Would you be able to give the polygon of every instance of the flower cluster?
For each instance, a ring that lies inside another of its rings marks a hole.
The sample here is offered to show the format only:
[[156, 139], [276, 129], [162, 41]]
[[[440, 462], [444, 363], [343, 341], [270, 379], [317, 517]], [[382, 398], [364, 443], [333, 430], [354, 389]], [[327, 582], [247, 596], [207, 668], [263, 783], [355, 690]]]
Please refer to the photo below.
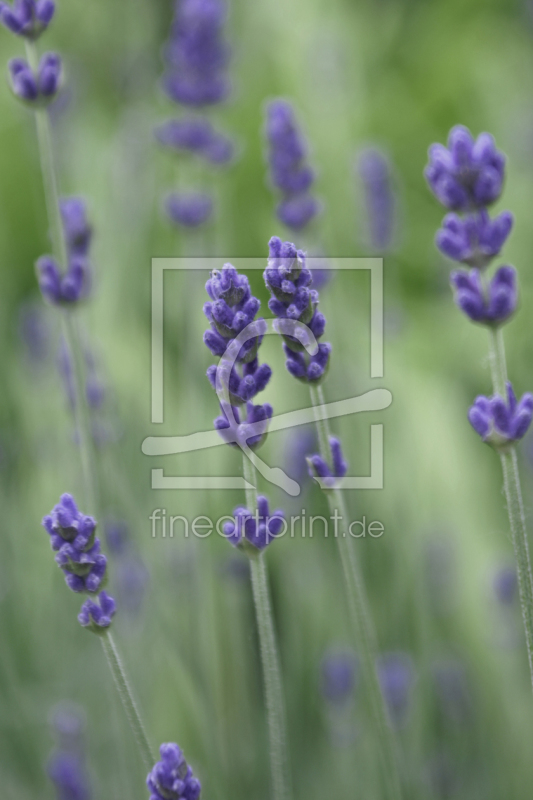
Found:
[[250, 544], [255, 551], [263, 551], [281, 531], [285, 523], [285, 519], [283, 510], [277, 510], [270, 516], [268, 499], [263, 496], [257, 496], [257, 508], [254, 514], [245, 507], [237, 507], [234, 511], [234, 520], [226, 522], [223, 527], [224, 535], [235, 547], [245, 548]]
[[59, 55], [52, 53], [45, 53], [41, 59], [37, 70], [35, 73], [24, 58], [13, 58], [8, 65], [12, 90], [19, 99], [33, 106], [45, 106], [55, 98], [60, 88], [62, 73], [62, 61]]
[[157, 762], [147, 777], [147, 786], [151, 793], [150, 800], [198, 800], [201, 790], [201, 784], [194, 776], [191, 768], [187, 763], [179, 746], [173, 742], [160, 745], [160, 752], [161, 760]]
[[9, 30], [15, 34], [30, 40], [35, 40], [44, 32], [50, 23], [55, 13], [55, 5], [54, 0], [17, 0], [11, 5], [6, 2], [0, 2], [0, 22]]
[[277, 215], [281, 222], [293, 230], [301, 230], [321, 211], [321, 204], [309, 191], [315, 179], [315, 174], [308, 162], [308, 146], [297, 124], [293, 107], [289, 102], [279, 99], [269, 103], [266, 110], [266, 135], [268, 146], [268, 160], [272, 185], [281, 192], [282, 198], [277, 207]]
[[85, 203], [80, 197], [63, 198], [60, 202], [60, 209], [67, 254], [67, 264], [66, 271], [62, 272], [58, 263], [52, 256], [47, 255], [42, 257], [37, 261], [36, 268], [39, 284], [43, 297], [53, 305], [72, 305], [85, 298], [90, 290], [91, 274], [89, 259], [89, 250], [92, 234], [92, 229], [88, 222]]
[[222, 165], [230, 162], [234, 154], [234, 143], [229, 137], [216, 131], [210, 120], [197, 116], [192, 116], [170, 120], [156, 128], [155, 135], [160, 144], [176, 152], [196, 154], [208, 162], [215, 165]]
[[368, 238], [373, 249], [377, 252], [384, 253], [391, 247], [394, 231], [395, 199], [392, 184], [391, 168], [389, 160], [380, 150], [373, 148], [365, 149], [360, 155], [358, 162], [359, 173], [363, 183], [367, 216], [368, 230]]
[[[226, 6], [224, 0], [178, 0], [169, 40], [165, 49], [165, 72], [163, 78], [163, 88], [172, 101], [188, 108], [200, 108], [220, 103], [229, 95], [230, 85], [226, 72], [230, 52], [222, 34], [226, 19]], [[234, 158], [234, 144], [230, 138], [216, 130], [209, 119], [198, 114], [188, 113], [180, 118], [167, 121], [156, 128], [155, 133], [156, 139], [164, 146], [177, 153], [195, 156], [213, 166], [223, 166]], [[169, 195], [164, 205], [165, 210], [172, 223], [187, 228], [194, 228], [206, 223], [213, 217], [213, 199], [204, 193], [187, 191]]]
[[329, 443], [331, 455], [331, 466], [319, 455], [314, 455], [307, 458], [308, 467], [310, 476], [320, 480], [323, 488], [328, 489], [335, 488], [338, 480], [346, 475], [348, 465], [343, 456], [341, 445], [339, 440], [335, 437], [331, 436], [329, 439]]
[[436, 244], [442, 253], [453, 260], [481, 269], [487, 266], [494, 257], [498, 256], [512, 228], [513, 218], [510, 212], [505, 211], [492, 220], [485, 208], [476, 213], [462, 218], [453, 212], [445, 216], [442, 227], [436, 234]]
[[96, 602], [89, 597], [84, 603], [78, 616], [78, 620], [82, 626], [90, 629], [97, 633], [104, 629], [108, 628], [111, 624], [112, 619], [115, 613], [116, 607], [114, 599], [103, 590], [97, 597]]
[[322, 378], [328, 365], [331, 347], [328, 343], [319, 343], [316, 355], [309, 356], [302, 343], [293, 336], [283, 332], [287, 329], [282, 320], [290, 320], [301, 323], [312, 332], [317, 341], [323, 334], [326, 322], [324, 315], [318, 309], [318, 292], [311, 288], [312, 280], [312, 273], [306, 266], [305, 254], [289, 242], [283, 242], [277, 237], [272, 237], [269, 243], [269, 258], [268, 265], [264, 273], [265, 282], [272, 295], [268, 307], [278, 319], [278, 328], [284, 339], [284, 348], [287, 359], [286, 365], [289, 372], [295, 377], [305, 382], [313, 382]]
[[55, 560], [63, 571], [67, 585], [75, 592], [94, 594], [100, 592], [99, 606], [90, 600], [85, 603], [79, 618], [82, 625], [88, 625], [91, 620], [98, 626], [107, 627], [114, 612], [114, 602], [106, 593], [101, 591], [106, 576], [107, 560], [100, 550], [100, 540], [95, 536], [96, 520], [80, 512], [74, 499], [70, 494], [63, 494], [51, 513], [43, 518], [42, 524], [49, 535], [52, 548], [56, 553]]
[[524, 394], [518, 403], [510, 382], [507, 382], [507, 395], [505, 399], [498, 395], [488, 398], [484, 396], [478, 396], [469, 411], [468, 417], [472, 426], [482, 439], [497, 449], [504, 449], [523, 437], [529, 428], [533, 415], [533, 395], [529, 393]]
[[485, 287], [479, 270], [473, 269], [469, 271], [459, 270], [452, 273], [451, 282], [455, 292], [455, 301], [458, 306], [472, 321], [491, 326], [497, 326], [503, 323], [514, 313], [517, 303], [517, 289], [516, 270], [509, 266], [502, 266], [497, 270], [489, 283]]

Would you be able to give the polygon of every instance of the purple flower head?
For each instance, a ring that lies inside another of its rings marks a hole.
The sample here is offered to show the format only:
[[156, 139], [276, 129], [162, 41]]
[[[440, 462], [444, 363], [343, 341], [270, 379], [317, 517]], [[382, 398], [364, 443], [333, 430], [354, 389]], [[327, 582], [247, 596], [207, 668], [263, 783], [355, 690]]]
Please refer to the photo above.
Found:
[[43, 518], [42, 524], [49, 535], [52, 548], [56, 553], [56, 562], [63, 571], [67, 585], [75, 592], [97, 593], [100, 589], [106, 576], [106, 558], [100, 551], [100, 540], [95, 536], [96, 522], [92, 517], [84, 515], [79, 510], [71, 494], [63, 494], [51, 513]]
[[58, 800], [91, 800], [92, 794], [83, 758], [79, 753], [65, 750], [57, 750], [49, 759], [47, 767], [48, 776], [55, 785]]
[[455, 302], [464, 313], [473, 321], [493, 327], [497, 327], [507, 321], [515, 312], [518, 299], [516, 270], [510, 266], [502, 266], [497, 271], [485, 290], [480, 273], [477, 269], [456, 271], [451, 274], [451, 284], [455, 291]]
[[160, 752], [161, 760], [157, 762], [147, 777], [147, 785], [151, 793], [150, 800], [198, 800], [201, 790], [201, 784], [194, 776], [191, 768], [187, 763], [180, 748], [174, 743], [168, 743], [160, 745]]
[[44, 107], [54, 99], [61, 86], [62, 72], [62, 62], [59, 55], [52, 53], [47, 53], [41, 58], [36, 75], [25, 60], [21, 58], [13, 58], [8, 65], [12, 89], [15, 95], [24, 102], [34, 106]]
[[88, 220], [86, 204], [83, 198], [74, 196], [60, 199], [60, 211], [62, 219], [64, 233], [69, 259], [80, 258], [82, 259], [88, 256], [92, 237], [92, 227]]
[[33, 40], [37, 39], [49, 25], [55, 13], [55, 4], [53, 0], [14, 0], [13, 5], [6, 2], [0, 2], [0, 22], [9, 30], [15, 34]]
[[230, 401], [233, 406], [241, 405], [249, 401], [265, 388], [271, 378], [272, 370], [268, 364], [259, 364], [257, 357], [253, 361], [243, 364], [241, 370], [241, 375], [234, 366], [229, 373], [229, 381], [227, 375], [227, 371], [224, 371], [223, 365], [209, 367], [207, 371], [207, 376], [212, 386], [216, 391], [217, 369], [222, 372], [222, 380], [228, 385]]
[[62, 273], [55, 259], [50, 256], [43, 256], [36, 262], [36, 269], [39, 286], [44, 299], [54, 305], [73, 305], [86, 297], [90, 283], [90, 270], [88, 262], [82, 258], [75, 257], [70, 260], [66, 271]]
[[170, 99], [185, 106], [198, 107], [216, 104], [226, 99], [230, 90], [230, 83], [226, 74], [226, 69], [230, 54], [223, 32], [226, 16], [226, 6], [224, 0], [179, 0], [176, 4], [176, 11], [168, 44], [165, 51], [166, 69], [163, 79], [163, 87]]
[[[214, 419], [214, 426], [224, 441], [232, 446], [256, 448], [265, 441], [269, 422], [273, 413], [273, 408], [269, 403], [255, 405], [248, 401], [246, 405], [246, 419], [241, 421], [238, 407], [232, 407], [234, 420], [229, 420], [225, 413]], [[252, 434], [249, 427], [253, 423], [255, 427]]]
[[388, 711], [391, 723], [396, 729], [404, 726], [407, 720], [410, 705], [411, 693], [415, 678], [414, 666], [410, 657], [404, 653], [390, 653], [379, 658], [377, 664], [377, 671], [383, 697]]
[[287, 100], [279, 99], [270, 102], [266, 108], [266, 124], [265, 129], [268, 148], [268, 161], [272, 186], [281, 192], [283, 197], [277, 208], [278, 218], [288, 227], [294, 230], [301, 230], [321, 211], [321, 204], [308, 193], [314, 181], [316, 175], [308, 163], [308, 146], [298, 126], [293, 106]]
[[[226, 522], [223, 528], [224, 534], [234, 547], [240, 547], [252, 553], [264, 550], [286, 525], [283, 510], [276, 510], [270, 516], [268, 500], [263, 496], [257, 496], [257, 508], [254, 514], [244, 507], [237, 507], [234, 511], [234, 520]], [[252, 546], [252, 551], [249, 550], [248, 545]]]
[[467, 127], [459, 125], [451, 129], [448, 140], [448, 148], [438, 143], [429, 147], [429, 163], [425, 170], [425, 175], [429, 185], [436, 197], [443, 205], [451, 210], [467, 211], [487, 207], [498, 199], [502, 189], [504, 177], [505, 159], [504, 155], [496, 149], [493, 137], [487, 133], [481, 133], [475, 141]]
[[357, 661], [355, 655], [351, 652], [345, 651], [327, 653], [324, 657], [321, 664], [321, 690], [322, 694], [327, 701], [337, 706], [341, 706], [345, 704], [353, 694], [356, 678], [356, 673]]
[[493, 579], [493, 589], [496, 597], [500, 604], [504, 606], [509, 606], [514, 603], [517, 595], [517, 574], [515, 566], [505, 566], [498, 569], [495, 573]]
[[103, 590], [96, 599], [95, 603], [90, 597], [82, 605], [78, 620], [81, 625], [88, 628], [94, 632], [99, 633], [108, 628], [111, 624], [112, 619], [115, 613], [116, 607], [114, 599]]
[[215, 165], [223, 165], [231, 161], [234, 155], [234, 144], [230, 138], [217, 132], [210, 121], [206, 118], [195, 116], [191, 116], [178, 119], [170, 120], [156, 128], [155, 135], [160, 144], [177, 152], [192, 153], [200, 156]]
[[348, 468], [348, 464], [344, 459], [340, 442], [336, 437], [329, 437], [329, 443], [331, 454], [331, 466], [319, 455], [314, 455], [307, 458], [308, 467], [310, 476], [321, 480], [321, 484], [324, 489], [331, 489], [336, 487], [338, 479], [345, 476]]
[[301, 230], [307, 226], [309, 222], [313, 219], [320, 213], [322, 206], [320, 202], [313, 196], [305, 192], [287, 197], [281, 200], [277, 207], [277, 216], [280, 221], [289, 228], [295, 231]]
[[442, 228], [436, 233], [436, 244], [443, 254], [454, 260], [482, 269], [488, 265], [492, 259], [499, 254], [513, 226], [513, 215], [509, 212], [503, 212], [492, 221], [487, 211], [483, 209], [479, 212], [467, 216], [463, 219], [454, 213], [449, 214], [444, 218]]
[[485, 442], [497, 449], [504, 450], [510, 445], [523, 438], [530, 425], [533, 414], [533, 395], [529, 393], [524, 394], [518, 403], [510, 382], [507, 382], [507, 398], [504, 399], [498, 395], [488, 398], [484, 396], [477, 397], [468, 414], [468, 418], [472, 426]]
[[[281, 321], [287, 319], [301, 322], [309, 329], [317, 340], [324, 334], [326, 321], [324, 316], [318, 309], [319, 296], [317, 291], [311, 287], [312, 281], [312, 272], [307, 268], [305, 254], [289, 242], [282, 242], [279, 237], [272, 237], [269, 243], [269, 262], [264, 274], [265, 282], [272, 295], [269, 304], [270, 311]], [[318, 352], [313, 356], [309, 356], [302, 344], [295, 338], [283, 332], [283, 324], [278, 326], [284, 341], [284, 349], [287, 356], [286, 368], [293, 376], [305, 382], [316, 381], [322, 378], [328, 365], [331, 346], [325, 343], [318, 346]]]
[[213, 213], [213, 201], [211, 196], [207, 194], [199, 192], [183, 192], [179, 193], [172, 193], [167, 196], [164, 204], [165, 212], [173, 224], [189, 228], [195, 228], [209, 221]]
[[358, 162], [358, 170], [363, 183], [365, 198], [369, 241], [374, 250], [382, 253], [387, 251], [391, 247], [394, 231], [395, 198], [392, 183], [391, 166], [388, 158], [379, 150], [375, 148], [369, 148], [361, 153]]

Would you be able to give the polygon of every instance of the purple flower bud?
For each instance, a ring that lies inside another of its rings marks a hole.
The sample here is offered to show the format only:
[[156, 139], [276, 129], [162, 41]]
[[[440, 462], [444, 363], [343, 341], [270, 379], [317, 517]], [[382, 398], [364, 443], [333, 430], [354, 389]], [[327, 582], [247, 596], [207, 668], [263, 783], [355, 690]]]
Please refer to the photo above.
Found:
[[31, 69], [25, 60], [21, 58], [16, 58], [11, 60], [8, 64], [10, 74], [12, 90], [18, 98], [28, 103], [33, 103], [39, 98], [39, 91], [36, 79]]
[[157, 762], [147, 777], [146, 783], [151, 793], [151, 800], [198, 800], [201, 790], [201, 784], [194, 776], [191, 768], [187, 763], [180, 748], [175, 743], [161, 744], [160, 751], [161, 760]]
[[431, 189], [439, 201], [448, 209], [465, 211], [484, 208], [497, 200], [501, 193], [504, 177], [505, 157], [496, 149], [492, 135], [485, 133], [480, 134], [475, 141], [469, 130], [463, 126], [458, 125], [451, 130], [447, 148], [439, 144], [432, 145], [429, 150], [429, 163], [425, 171], [426, 178]]
[[186, 106], [199, 107], [219, 103], [229, 95], [230, 84], [225, 72], [229, 58], [229, 49], [223, 37], [223, 30], [226, 18], [226, 6], [223, 0], [182, 0], [176, 6], [176, 12], [165, 54], [167, 66], [163, 81], [163, 87], [168, 96], [175, 102]]
[[455, 214], [448, 214], [444, 219], [442, 228], [437, 232], [436, 243], [442, 253], [452, 259], [481, 269], [488, 265], [492, 259], [499, 254], [512, 228], [514, 218], [510, 212], [503, 212], [492, 221], [485, 209], [479, 212], [468, 216], [462, 219]]
[[57, 750], [49, 759], [47, 767], [48, 776], [55, 786], [59, 800], [90, 800], [92, 795], [83, 757], [78, 753], [66, 750]]
[[96, 602], [89, 598], [82, 605], [78, 620], [83, 627], [87, 627], [95, 632], [108, 628], [111, 624], [116, 608], [114, 599], [103, 590], [96, 599]]
[[310, 194], [304, 193], [288, 197], [280, 202], [277, 207], [277, 215], [279, 220], [285, 225], [293, 230], [298, 231], [304, 228], [313, 219], [320, 213], [322, 207], [320, 202]]
[[163, 145], [179, 152], [187, 152], [197, 154], [213, 164], [220, 165], [227, 164], [234, 156], [234, 146], [232, 140], [222, 134], [216, 132], [211, 122], [207, 118], [191, 116], [169, 121], [156, 128], [155, 135], [158, 141]]
[[345, 476], [347, 472], [348, 465], [343, 456], [340, 441], [335, 437], [329, 437], [329, 443], [332, 463], [331, 467], [320, 455], [314, 455], [307, 458], [308, 467], [310, 476], [314, 478], [319, 478], [323, 480], [323, 488], [329, 489], [334, 488], [337, 484], [337, 480]]
[[41, 98], [46, 98], [46, 100], [50, 100], [54, 98], [59, 90], [61, 82], [62, 72], [62, 61], [60, 55], [53, 53], [47, 53], [41, 58], [38, 73], [38, 85]]
[[186, 193], [173, 193], [167, 196], [165, 200], [165, 210], [169, 218], [174, 224], [189, 228], [195, 228], [209, 221], [213, 212], [213, 200], [209, 195], [195, 192], [190, 192]]
[[34, 40], [38, 38], [49, 25], [55, 13], [55, 3], [51, 0], [14, 0], [12, 6], [5, 2], [0, 2], [0, 22], [9, 30], [17, 35]]
[[61, 198], [60, 203], [60, 211], [62, 219], [65, 238], [69, 257], [79, 257], [83, 258], [88, 256], [92, 235], [92, 228], [88, 220], [86, 204], [83, 198], [74, 196], [70, 197]]
[[482, 396], [477, 397], [468, 414], [468, 418], [472, 426], [485, 442], [497, 449], [503, 450], [509, 445], [523, 438], [530, 425], [533, 414], [533, 395], [529, 393], [524, 394], [518, 403], [510, 383], [507, 382], [507, 398], [503, 399], [498, 394], [490, 398]]
[[89, 265], [85, 260], [78, 258], [71, 260], [66, 272], [62, 275], [56, 262], [51, 256], [43, 256], [36, 262], [36, 268], [39, 286], [45, 300], [55, 305], [64, 304], [74, 304], [84, 298], [88, 290], [89, 280]]
[[391, 247], [394, 231], [395, 199], [392, 184], [391, 167], [388, 158], [376, 148], [369, 148], [361, 153], [358, 162], [358, 168], [364, 187], [369, 241], [373, 249], [377, 252], [384, 253]]
[[244, 507], [239, 507], [234, 510], [234, 521], [224, 523], [223, 531], [230, 543], [237, 547], [244, 547], [246, 541], [257, 550], [264, 550], [281, 531], [284, 526], [284, 512], [278, 509], [270, 516], [268, 501], [265, 496], [258, 496], [257, 500], [258, 504], [257, 510], [254, 514]]
[[377, 671], [383, 697], [388, 711], [391, 724], [397, 729], [402, 727], [406, 724], [410, 706], [411, 692], [415, 679], [414, 667], [411, 658], [405, 653], [390, 653], [379, 658], [377, 664]]
[[503, 266], [498, 269], [485, 291], [480, 273], [476, 268], [469, 271], [461, 270], [453, 272], [450, 279], [455, 292], [455, 301], [458, 306], [472, 321], [491, 326], [496, 327], [507, 321], [516, 310], [518, 297], [517, 296], [516, 271], [513, 267]]
[[322, 694], [327, 701], [338, 706], [344, 705], [350, 698], [353, 694], [355, 685], [357, 661], [355, 655], [351, 652], [345, 651], [327, 653], [324, 657], [321, 664], [321, 690]]

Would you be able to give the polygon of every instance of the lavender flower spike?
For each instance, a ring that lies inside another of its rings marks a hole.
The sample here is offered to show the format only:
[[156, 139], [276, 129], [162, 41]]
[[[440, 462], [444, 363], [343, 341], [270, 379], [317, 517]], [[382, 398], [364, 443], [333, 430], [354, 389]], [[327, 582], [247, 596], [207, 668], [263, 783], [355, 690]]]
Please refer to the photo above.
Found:
[[99, 633], [110, 627], [116, 608], [114, 599], [103, 590], [98, 596], [96, 603], [89, 597], [82, 605], [78, 620], [82, 626], [87, 628], [96, 633]]
[[504, 155], [496, 149], [493, 137], [487, 133], [481, 133], [475, 141], [467, 127], [457, 125], [450, 131], [447, 147], [436, 143], [429, 148], [429, 163], [425, 170], [425, 175], [429, 185], [435, 196], [443, 205], [451, 210], [469, 211], [489, 206], [499, 198], [503, 185], [505, 161]]
[[61, 86], [62, 70], [62, 62], [60, 56], [54, 53], [46, 53], [40, 61], [36, 75], [23, 58], [13, 58], [8, 65], [12, 90], [16, 97], [25, 103], [34, 107], [43, 107], [49, 104], [56, 96]]
[[31, 40], [37, 39], [46, 29], [50, 23], [55, 13], [55, 5], [54, 0], [14, 0], [12, 6], [6, 2], [0, 2], [0, 22], [9, 30], [15, 34]]
[[52, 256], [43, 256], [36, 262], [36, 269], [39, 286], [44, 299], [54, 305], [69, 305], [76, 304], [84, 298], [88, 290], [89, 280], [89, 266], [85, 259], [75, 258], [70, 261], [67, 269], [63, 274], [55, 260]]
[[167, 67], [163, 80], [163, 87], [168, 96], [175, 102], [186, 106], [200, 107], [219, 103], [229, 95], [230, 84], [226, 74], [226, 69], [230, 54], [229, 49], [223, 37], [223, 30], [226, 19], [226, 3], [222, 0], [180, 0], [176, 5], [176, 12], [171, 31], [171, 37], [166, 49], [165, 56]]
[[151, 793], [150, 800], [198, 800], [201, 790], [201, 784], [194, 776], [191, 768], [187, 763], [180, 748], [174, 742], [160, 745], [160, 752], [161, 760], [157, 762], [147, 777], [147, 785]]
[[436, 244], [443, 254], [452, 259], [480, 269], [486, 267], [500, 252], [513, 226], [513, 215], [507, 211], [503, 212], [492, 221], [487, 211], [483, 209], [477, 213], [468, 216], [463, 219], [456, 214], [449, 214], [444, 218], [442, 228], [436, 233]]
[[493, 327], [497, 327], [507, 321], [515, 313], [518, 298], [517, 291], [516, 270], [510, 266], [502, 266], [496, 272], [485, 290], [479, 271], [475, 269], [469, 271], [459, 270], [452, 273], [450, 279], [455, 292], [455, 300], [460, 309], [473, 321]]
[[307, 458], [308, 467], [310, 476], [321, 480], [321, 484], [324, 489], [332, 489], [336, 487], [338, 480], [346, 475], [348, 465], [343, 456], [340, 441], [334, 437], [329, 437], [329, 444], [331, 453], [332, 467], [319, 455], [314, 455]]
[[283, 242], [277, 237], [272, 237], [269, 243], [269, 262], [264, 274], [266, 284], [273, 296], [269, 302], [269, 310], [279, 318], [278, 328], [284, 339], [284, 348], [287, 359], [286, 365], [289, 372], [295, 377], [305, 382], [316, 382], [324, 376], [332, 347], [326, 343], [319, 344], [317, 353], [313, 356], [308, 355], [299, 341], [293, 337], [283, 333], [283, 319], [297, 320], [309, 328], [317, 340], [324, 334], [326, 321], [324, 315], [318, 311], [319, 296], [317, 291], [311, 288], [312, 280], [312, 273], [306, 266], [305, 254], [289, 242]]
[[468, 414], [468, 418], [472, 426], [484, 441], [500, 451], [504, 451], [511, 445], [522, 438], [530, 426], [533, 415], [533, 395], [529, 393], [524, 394], [518, 403], [510, 382], [506, 384], [508, 398], [504, 399], [498, 395], [489, 398], [482, 396], [477, 397]]
[[[287, 529], [283, 510], [277, 510], [270, 516], [267, 497], [257, 496], [257, 509], [254, 514], [244, 507], [237, 507], [234, 511], [234, 521], [225, 523], [223, 529], [224, 534], [233, 546], [241, 548], [252, 554], [265, 549], [275, 537], [279, 535], [284, 525]], [[250, 552], [249, 545], [253, 546]]]
[[321, 203], [308, 192], [316, 178], [314, 172], [308, 163], [308, 146], [298, 126], [292, 105], [286, 100], [278, 99], [269, 103], [266, 109], [266, 136], [268, 147], [268, 161], [270, 169], [270, 176], [273, 187], [281, 192], [282, 198], [277, 207], [277, 215], [281, 222], [293, 230], [299, 230], [306, 226], [321, 210]]
[[83, 758], [79, 753], [66, 750], [59, 750], [50, 757], [47, 767], [48, 776], [55, 786], [58, 800], [89, 800], [92, 796]]
[[64, 493], [51, 513], [43, 518], [42, 524], [49, 535], [52, 548], [57, 554], [56, 561], [63, 571], [68, 586], [75, 592], [95, 593], [99, 591], [105, 578], [107, 559], [100, 551], [100, 540], [95, 536], [96, 520], [80, 512], [72, 495]]

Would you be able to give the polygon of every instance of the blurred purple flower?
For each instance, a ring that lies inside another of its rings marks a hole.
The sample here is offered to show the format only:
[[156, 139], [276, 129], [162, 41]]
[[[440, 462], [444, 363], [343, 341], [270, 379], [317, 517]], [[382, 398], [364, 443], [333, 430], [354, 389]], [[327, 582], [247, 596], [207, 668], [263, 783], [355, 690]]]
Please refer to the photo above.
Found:
[[60, 56], [54, 53], [45, 53], [41, 59], [36, 74], [23, 58], [15, 58], [9, 61], [8, 65], [12, 89], [16, 97], [28, 104], [41, 107], [46, 105], [54, 99], [60, 89], [62, 74], [62, 62]]
[[392, 244], [394, 231], [395, 199], [392, 181], [391, 166], [388, 158], [379, 150], [375, 148], [368, 148], [361, 153], [358, 160], [358, 169], [363, 183], [365, 198], [369, 240], [372, 247], [376, 252], [384, 253], [389, 250]]
[[493, 579], [493, 589], [496, 597], [502, 606], [512, 606], [516, 599], [518, 585], [516, 567], [509, 565], [499, 568], [495, 573]]
[[400, 728], [406, 724], [411, 702], [411, 693], [415, 678], [414, 666], [410, 657], [405, 653], [389, 653], [380, 657], [377, 662], [377, 671], [382, 693], [393, 727]]
[[84, 258], [88, 256], [92, 237], [92, 227], [88, 220], [86, 204], [84, 199], [76, 196], [60, 198], [60, 211], [62, 219], [65, 239], [69, 258]]
[[322, 660], [321, 665], [321, 693], [327, 701], [337, 706], [344, 705], [353, 694], [355, 685], [357, 660], [354, 654], [348, 651], [327, 652]]
[[47, 769], [48, 775], [55, 786], [58, 800], [90, 800], [92, 794], [83, 758], [77, 753], [66, 751], [58, 751], [49, 758]]
[[191, 116], [170, 120], [156, 128], [155, 135], [160, 144], [177, 151], [193, 153], [204, 158], [209, 162], [216, 165], [223, 165], [231, 161], [234, 155], [234, 143], [230, 138], [216, 131], [210, 120], [203, 117]]
[[50, 23], [55, 13], [55, 4], [53, 0], [15, 0], [12, 4], [5, 2], [0, 2], [0, 22], [9, 30], [17, 35], [33, 40], [37, 39], [46, 29]]
[[188, 228], [195, 228], [205, 223], [212, 217], [213, 211], [213, 201], [210, 195], [198, 192], [183, 192], [179, 193], [171, 193], [166, 197], [164, 205], [166, 213], [172, 223]]

